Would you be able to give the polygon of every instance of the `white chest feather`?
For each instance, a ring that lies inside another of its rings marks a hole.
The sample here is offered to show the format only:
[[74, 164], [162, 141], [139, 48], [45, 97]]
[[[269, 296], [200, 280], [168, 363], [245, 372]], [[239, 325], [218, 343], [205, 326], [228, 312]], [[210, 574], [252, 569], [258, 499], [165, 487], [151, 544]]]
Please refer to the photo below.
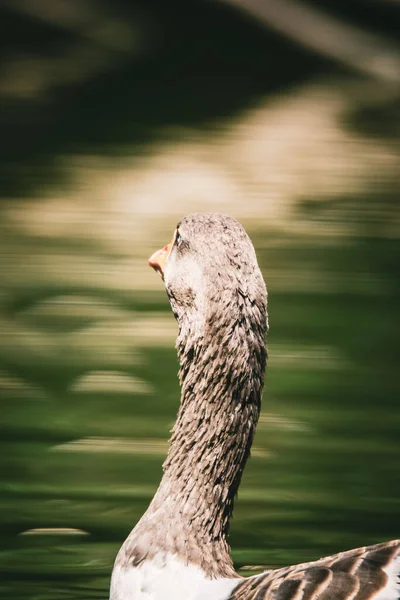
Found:
[[151, 560], [145, 561], [139, 566], [125, 569], [115, 565], [112, 576], [110, 595], [110, 600], [226, 600], [235, 586], [239, 583], [240, 579], [216, 579], [212, 580], [206, 579], [205, 574], [200, 568], [194, 565], [186, 565], [174, 555], [160, 555]]

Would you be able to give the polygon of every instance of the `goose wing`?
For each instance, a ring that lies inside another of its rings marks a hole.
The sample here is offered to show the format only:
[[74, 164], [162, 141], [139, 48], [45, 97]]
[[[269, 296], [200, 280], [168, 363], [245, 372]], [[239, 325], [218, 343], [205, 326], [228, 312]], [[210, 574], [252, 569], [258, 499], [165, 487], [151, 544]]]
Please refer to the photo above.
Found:
[[400, 540], [393, 541], [371, 546], [359, 548], [321, 559], [315, 562], [297, 565], [271, 571], [267, 571], [259, 575], [243, 579], [233, 591], [228, 600], [400, 600]]

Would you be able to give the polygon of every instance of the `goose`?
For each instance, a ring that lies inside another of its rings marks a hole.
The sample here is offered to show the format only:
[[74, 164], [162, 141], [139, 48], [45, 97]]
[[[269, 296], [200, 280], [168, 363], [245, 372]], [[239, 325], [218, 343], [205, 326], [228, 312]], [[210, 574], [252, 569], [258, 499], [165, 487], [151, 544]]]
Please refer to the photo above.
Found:
[[271, 570], [249, 577], [240, 577], [234, 570], [227, 538], [234, 501], [251, 447], [259, 414], [267, 356], [266, 337], [268, 325], [266, 288], [252, 244], [244, 228], [232, 217], [217, 213], [197, 213], [185, 217], [178, 223], [171, 242], [150, 257], [149, 264], [161, 275], [179, 330], [176, 345], [180, 366], [181, 401], [163, 470], [162, 480], [147, 510], [124, 542], [116, 558], [111, 579], [110, 600], [399, 600], [400, 539], [355, 549], [307, 563]]

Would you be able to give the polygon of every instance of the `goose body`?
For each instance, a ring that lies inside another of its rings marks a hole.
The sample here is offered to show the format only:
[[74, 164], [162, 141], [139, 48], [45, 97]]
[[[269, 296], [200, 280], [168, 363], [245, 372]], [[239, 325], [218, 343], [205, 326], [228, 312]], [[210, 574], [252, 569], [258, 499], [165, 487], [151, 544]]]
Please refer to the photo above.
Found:
[[179, 223], [171, 243], [152, 255], [148, 262], [162, 277], [179, 330], [176, 346], [180, 363], [181, 400], [160, 485], [147, 510], [123, 544], [116, 558], [111, 581], [110, 600], [400, 600], [400, 540], [348, 551], [313, 562], [265, 572], [252, 577], [242, 578], [236, 574], [230, 555], [227, 537], [234, 500], [250, 450], [259, 414], [267, 355], [265, 340], [268, 326], [266, 289], [251, 242], [242, 226], [233, 218], [215, 213], [189, 215]]

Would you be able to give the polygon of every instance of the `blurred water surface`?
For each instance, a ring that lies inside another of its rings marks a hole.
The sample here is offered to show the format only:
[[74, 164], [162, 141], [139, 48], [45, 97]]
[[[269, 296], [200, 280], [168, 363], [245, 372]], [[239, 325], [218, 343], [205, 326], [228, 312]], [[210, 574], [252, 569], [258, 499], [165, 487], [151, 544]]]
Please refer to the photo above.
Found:
[[[121, 0], [127, 18], [110, 20], [111, 5], [95, 3], [11, 3], [0, 25], [8, 44], [8, 69], [0, 87], [0, 96], [8, 98], [3, 119], [9, 139], [2, 147], [0, 226], [0, 470], [0, 591], [3, 598], [42, 600], [107, 599], [112, 563], [120, 545], [145, 510], [159, 482], [169, 434], [180, 401], [174, 343], [177, 330], [160, 278], [146, 266], [149, 254], [169, 241], [178, 220], [188, 212], [213, 210], [232, 214], [245, 225], [254, 243], [269, 292], [269, 358], [262, 412], [252, 453], [237, 500], [230, 538], [235, 565], [241, 572], [315, 559], [327, 554], [400, 536], [399, 349], [398, 309], [400, 298], [398, 88], [339, 72], [224, 8], [196, 2], [180, 13], [181, 21], [160, 5], [164, 20], [151, 20], [153, 8], [133, 16]], [[9, 32], [22, 31], [26, 54], [17, 52]], [[200, 30], [190, 12], [195, 4], [202, 17]], [[41, 43], [41, 56], [32, 52]]]
[[[123, 539], [144, 511], [157, 486], [179, 397], [174, 346], [176, 326], [160, 281], [154, 273], [145, 271], [147, 254], [170, 237], [154, 233], [128, 257], [104, 252], [102, 236], [81, 236], [81, 243], [4, 226], [1, 254], [5, 260], [1, 309], [1, 453], [2, 477], [0, 506], [3, 531], [0, 556], [1, 586], [4, 597], [45, 599], [68, 598], [106, 598], [113, 559]], [[246, 219], [270, 292], [270, 354], [263, 408], [251, 460], [246, 470], [233, 521], [231, 540], [235, 564], [249, 573], [249, 565], [277, 565], [317, 558], [328, 553], [393, 537], [399, 534], [399, 489], [398, 330], [396, 326], [400, 290], [396, 273], [399, 242], [395, 237], [364, 234], [368, 227], [361, 197], [352, 236], [343, 221], [342, 233], [329, 233], [330, 223], [320, 219], [320, 232], [279, 232]], [[176, 223], [171, 217], [165, 227], [172, 231]]]

